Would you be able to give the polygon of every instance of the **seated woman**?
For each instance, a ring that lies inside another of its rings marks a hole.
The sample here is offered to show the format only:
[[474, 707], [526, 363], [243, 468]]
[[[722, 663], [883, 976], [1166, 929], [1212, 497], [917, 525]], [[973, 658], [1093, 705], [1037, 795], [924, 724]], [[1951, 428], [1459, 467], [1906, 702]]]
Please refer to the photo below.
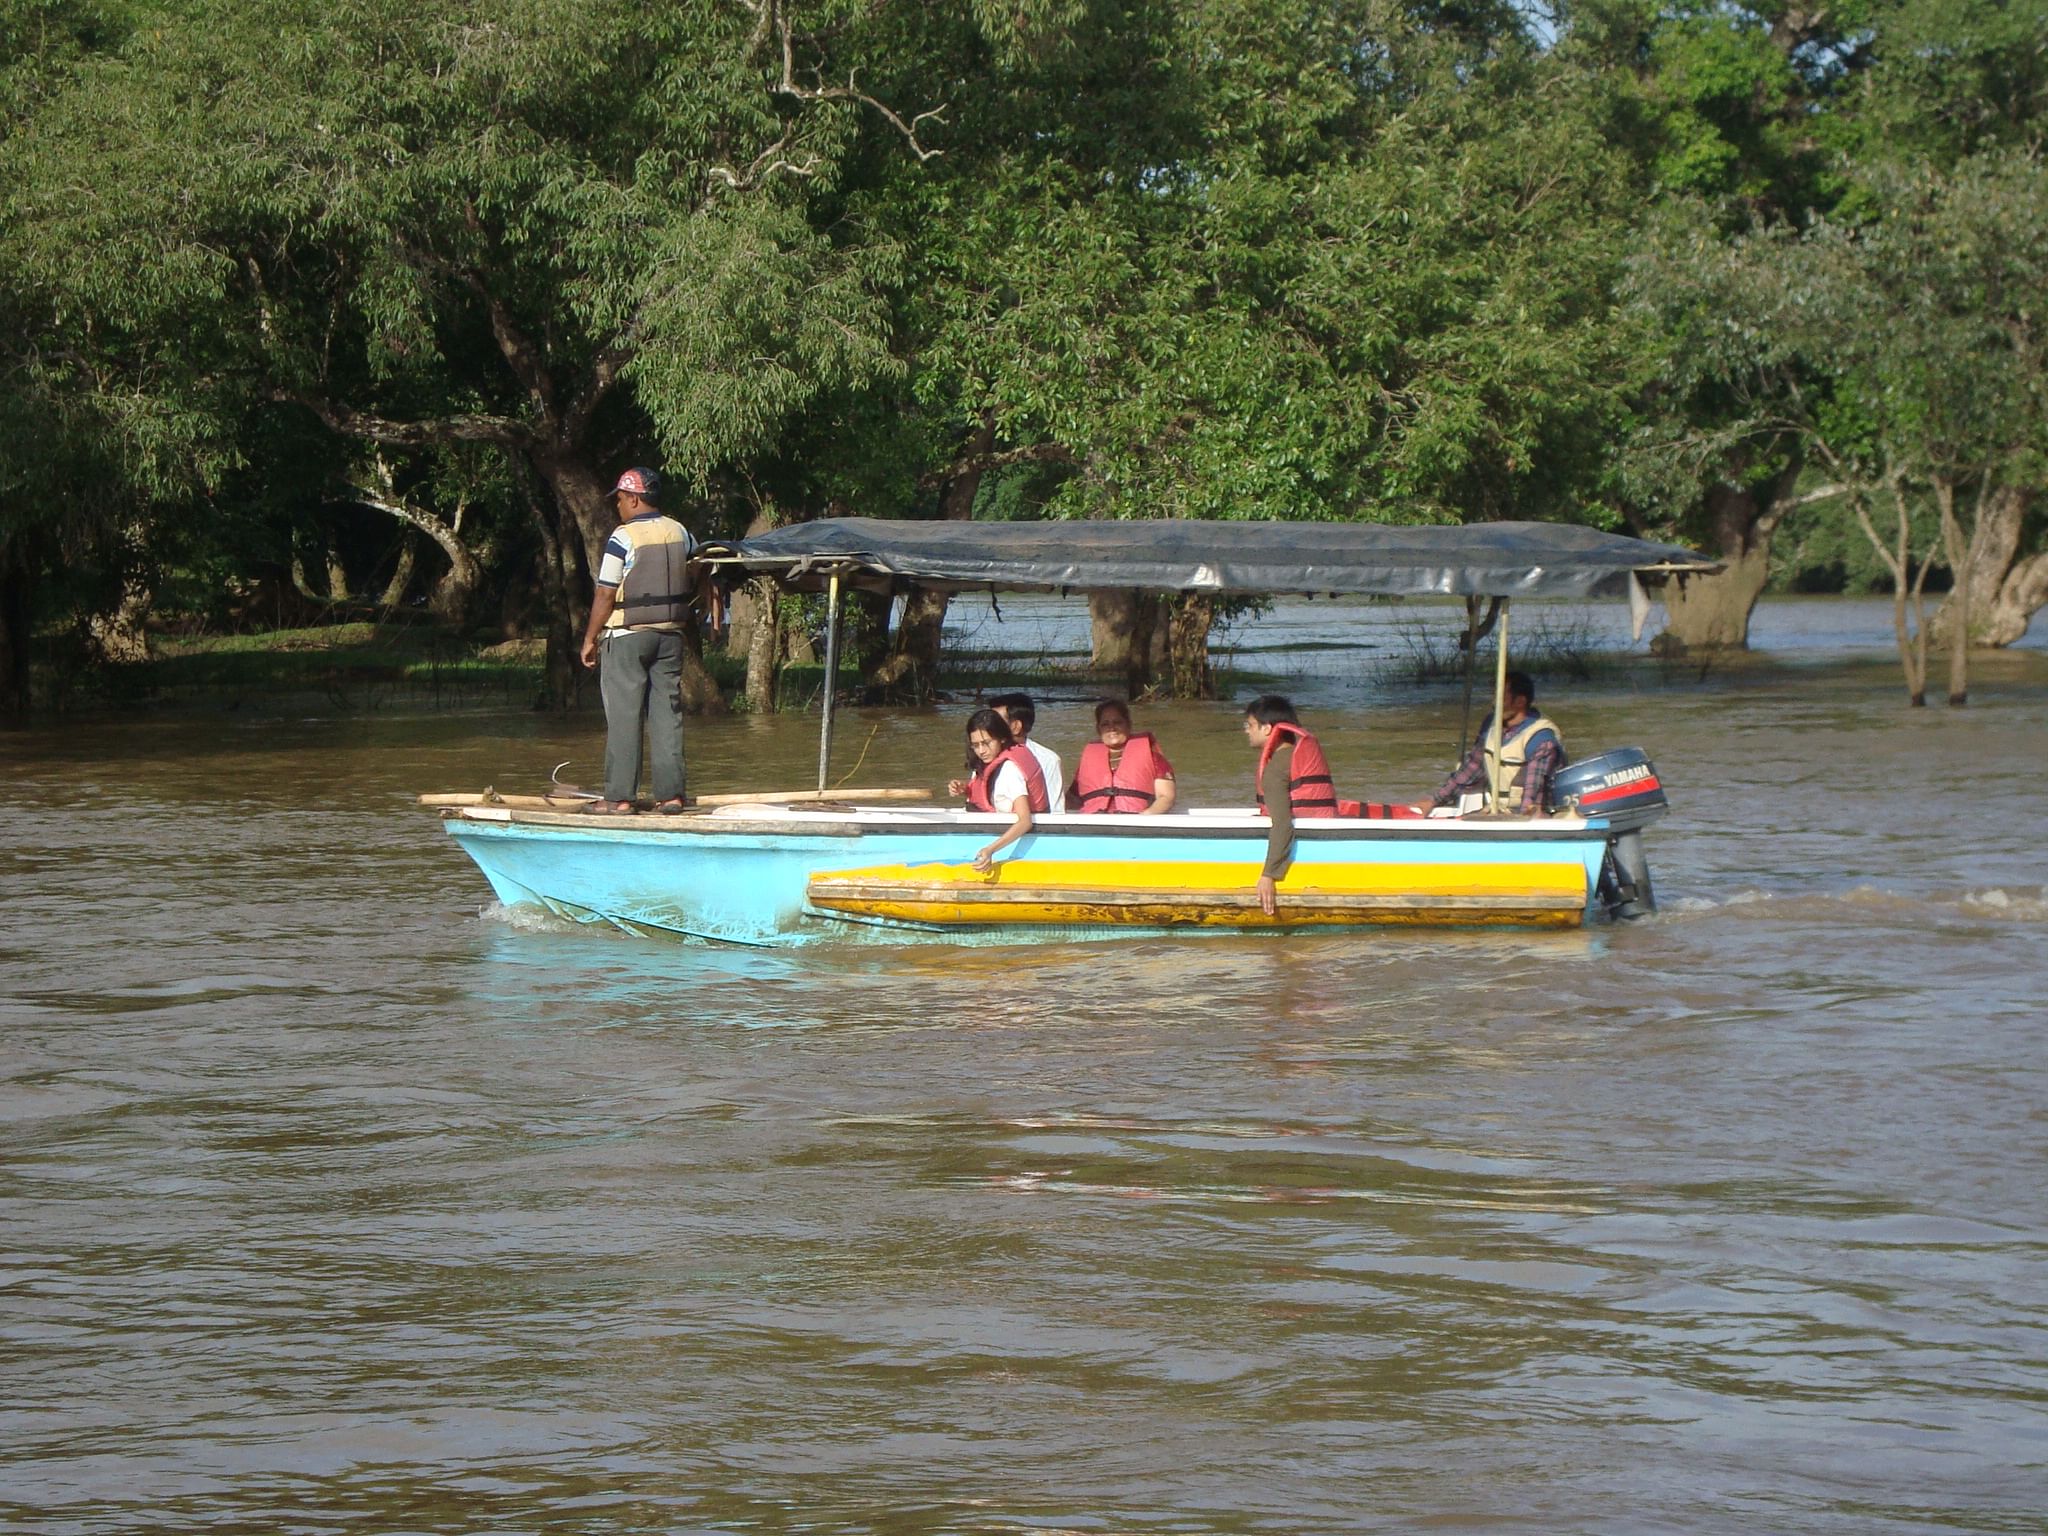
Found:
[[1004, 717], [991, 709], [976, 710], [966, 723], [968, 778], [949, 781], [949, 793], [965, 795], [972, 809], [1013, 815], [1014, 822], [1002, 835], [978, 852], [972, 863], [977, 870], [991, 870], [995, 853], [1031, 832], [1033, 812], [1044, 813], [1050, 806], [1049, 793], [1036, 758], [1024, 744], [1016, 742]]
[[1176, 796], [1174, 770], [1150, 733], [1133, 733], [1129, 708], [1121, 699], [1105, 698], [1095, 709], [1097, 740], [1083, 748], [1069, 798], [1077, 812], [1161, 814], [1171, 810]]

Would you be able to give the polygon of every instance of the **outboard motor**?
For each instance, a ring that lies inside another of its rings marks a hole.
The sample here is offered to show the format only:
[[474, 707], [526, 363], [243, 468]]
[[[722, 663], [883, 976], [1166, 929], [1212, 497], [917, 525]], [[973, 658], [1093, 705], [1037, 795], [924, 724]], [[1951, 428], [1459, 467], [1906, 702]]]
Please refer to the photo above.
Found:
[[1640, 830], [1667, 812], [1668, 800], [1649, 756], [1638, 748], [1620, 748], [1570, 764], [1553, 778], [1553, 802], [1559, 811], [1607, 821], [1609, 833], [1606, 853], [1598, 883], [1598, 893], [1610, 917], [1629, 920], [1655, 911], [1654, 896]]

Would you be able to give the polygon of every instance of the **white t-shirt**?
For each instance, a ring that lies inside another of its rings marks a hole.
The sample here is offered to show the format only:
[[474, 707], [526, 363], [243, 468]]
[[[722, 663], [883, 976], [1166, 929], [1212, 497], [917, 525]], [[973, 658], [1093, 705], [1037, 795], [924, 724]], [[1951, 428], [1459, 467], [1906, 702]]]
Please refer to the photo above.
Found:
[[1055, 752], [1041, 745], [1034, 739], [1027, 738], [1025, 744], [1039, 764], [1045, 783], [1050, 812], [1060, 813], [1065, 811], [1065, 781], [1060, 757]]
[[1014, 762], [1004, 762], [998, 769], [993, 782], [990, 799], [991, 809], [1004, 814], [1011, 814], [1014, 801], [1022, 796], [1029, 804], [1029, 786], [1022, 771]]

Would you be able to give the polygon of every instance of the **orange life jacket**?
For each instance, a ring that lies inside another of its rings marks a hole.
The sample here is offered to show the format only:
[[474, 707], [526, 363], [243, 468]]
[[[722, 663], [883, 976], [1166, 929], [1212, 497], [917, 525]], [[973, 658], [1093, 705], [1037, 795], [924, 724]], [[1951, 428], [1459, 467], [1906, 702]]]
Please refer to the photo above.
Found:
[[1088, 743], [1082, 751], [1074, 782], [1078, 800], [1075, 810], [1085, 813], [1141, 812], [1156, 801], [1155, 781], [1168, 775], [1154, 737], [1149, 733], [1130, 734], [1114, 769], [1110, 766], [1108, 747], [1099, 741]]
[[1300, 726], [1277, 721], [1263, 748], [1255, 772], [1255, 787], [1259, 787], [1258, 802], [1261, 813], [1265, 810], [1265, 797], [1262, 789], [1264, 769], [1278, 747], [1290, 739], [1293, 743], [1293, 764], [1288, 787], [1291, 810], [1294, 817], [1324, 818], [1360, 814], [1359, 802], [1340, 802], [1335, 795], [1329, 764], [1315, 736]]
[[969, 782], [967, 796], [972, 809], [985, 812], [997, 809], [992, 803], [991, 788], [1003, 763], [1014, 763], [1023, 775], [1026, 783], [1029, 808], [1035, 814], [1044, 814], [1050, 810], [1050, 799], [1042, 770], [1035, 756], [1025, 745], [1018, 743], [1006, 748], [979, 769]]

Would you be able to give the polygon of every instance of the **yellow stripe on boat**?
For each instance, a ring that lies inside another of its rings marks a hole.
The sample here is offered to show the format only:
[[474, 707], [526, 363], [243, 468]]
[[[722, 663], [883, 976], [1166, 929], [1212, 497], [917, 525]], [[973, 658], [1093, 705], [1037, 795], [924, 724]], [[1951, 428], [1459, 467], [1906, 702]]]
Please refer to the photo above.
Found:
[[858, 917], [942, 925], [1072, 925], [1261, 927], [1473, 924], [1558, 927], [1578, 925], [1587, 895], [1581, 866], [1551, 862], [1297, 864], [1279, 884], [1279, 911], [1270, 918], [1257, 908], [1256, 867], [1243, 862], [1030, 860], [1004, 862], [986, 875], [959, 864], [890, 865], [815, 874], [808, 881], [808, 900], [820, 910]]

